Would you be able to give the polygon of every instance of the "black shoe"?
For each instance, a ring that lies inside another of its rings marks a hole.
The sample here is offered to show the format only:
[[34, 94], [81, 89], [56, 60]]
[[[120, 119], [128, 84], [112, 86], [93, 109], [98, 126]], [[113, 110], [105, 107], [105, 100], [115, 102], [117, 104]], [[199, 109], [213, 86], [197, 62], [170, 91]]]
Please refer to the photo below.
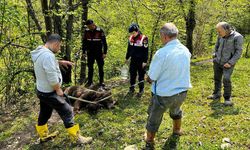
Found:
[[227, 99], [225, 99], [224, 104], [226, 106], [233, 106], [233, 103], [231, 98]]
[[105, 85], [106, 84], [102, 83], [97, 84], [100, 86], [98, 87], [105, 87]]
[[85, 88], [86, 86], [87, 88], [91, 86], [92, 84], [92, 82], [88, 82], [85, 84]]
[[152, 142], [146, 142], [145, 148], [142, 149], [145, 150], [154, 150], [155, 149], [154, 146], [154, 142], [150, 143]]
[[80, 79], [78, 80], [78, 84], [82, 85], [84, 82], [84, 80]]
[[142, 90], [138, 93], [137, 93], [136, 97], [140, 98], [140, 96], [141, 98], [144, 92], [144, 90]]
[[207, 99], [218, 100], [220, 99], [221, 95], [215, 94], [211, 94], [213, 95], [209, 95], [207, 98]]
[[130, 89], [126, 95], [126, 97], [131, 96], [133, 96], [135, 91]]

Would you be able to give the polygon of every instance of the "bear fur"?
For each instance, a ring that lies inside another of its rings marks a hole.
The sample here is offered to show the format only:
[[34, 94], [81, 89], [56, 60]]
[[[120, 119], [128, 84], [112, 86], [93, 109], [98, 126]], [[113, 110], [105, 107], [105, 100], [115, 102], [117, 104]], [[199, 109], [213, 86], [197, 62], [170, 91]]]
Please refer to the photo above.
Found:
[[[67, 88], [66, 88], [64, 92], [67, 95], [74, 97], [79, 98], [90, 101], [97, 101], [106, 97], [111, 96], [111, 92], [109, 89], [108, 91], [101, 89], [101, 91], [98, 91], [86, 88], [87, 87], [77, 86], [71, 86]], [[77, 113], [79, 113], [80, 109], [83, 108], [87, 108], [89, 113], [97, 113], [98, 109], [103, 108], [101, 107], [107, 108], [109, 109], [114, 107], [115, 101], [113, 101], [112, 97], [109, 98], [96, 104], [88, 103], [77, 100], [69, 99], [70, 102], [74, 108], [74, 112]]]

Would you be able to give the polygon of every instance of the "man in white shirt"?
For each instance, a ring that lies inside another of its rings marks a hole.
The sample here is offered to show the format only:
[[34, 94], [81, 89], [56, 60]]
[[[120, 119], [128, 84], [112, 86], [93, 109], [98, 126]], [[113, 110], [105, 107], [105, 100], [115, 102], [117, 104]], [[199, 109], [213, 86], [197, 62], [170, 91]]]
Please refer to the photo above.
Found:
[[146, 142], [146, 150], [154, 149], [154, 139], [155, 135], [158, 130], [161, 123], [164, 112], [168, 109], [170, 116], [173, 120], [173, 134], [180, 135], [182, 134], [181, 129], [181, 125], [182, 111], [180, 108], [182, 104], [186, 97], [188, 89], [191, 88], [190, 75], [190, 61], [191, 55], [188, 49], [177, 39], [178, 31], [177, 27], [172, 23], [167, 23], [160, 29], [161, 41], [164, 46], [156, 52], [150, 65], [147, 81], [152, 84], [152, 97], [150, 105], [148, 109], [148, 116], [146, 128], [147, 129]]
[[61, 88], [62, 80], [62, 76], [59, 68], [59, 64], [67, 67], [72, 65], [74, 63], [67, 61], [62, 60], [60, 61], [56, 60], [55, 53], [59, 52], [61, 44], [61, 37], [57, 34], [53, 34], [48, 37], [47, 43], [43, 46], [38, 46], [37, 49], [32, 51], [31, 54], [32, 60], [34, 64], [34, 68], [36, 77], [36, 83], [37, 95], [40, 101], [40, 110], [38, 120], [38, 124], [36, 125], [36, 129], [40, 138], [40, 142], [45, 142], [51, 139], [56, 136], [56, 133], [49, 134], [47, 123], [48, 120], [51, 116], [53, 110], [55, 109], [58, 113], [63, 121], [64, 125], [68, 132], [73, 143], [82, 144], [88, 143], [92, 141], [92, 137], [84, 137], [80, 135], [79, 126], [78, 124], [75, 124], [73, 117], [74, 117], [72, 108], [65, 100], [64, 94]]

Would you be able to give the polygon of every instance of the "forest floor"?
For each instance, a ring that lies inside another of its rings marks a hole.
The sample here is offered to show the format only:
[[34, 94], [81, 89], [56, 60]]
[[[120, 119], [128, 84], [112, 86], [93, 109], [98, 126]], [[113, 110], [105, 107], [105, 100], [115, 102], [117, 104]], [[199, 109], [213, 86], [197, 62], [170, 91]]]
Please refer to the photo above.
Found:
[[[6, 150], [31, 149], [35, 150], [40, 149], [71, 149], [102, 150], [124, 149], [127, 146], [134, 145], [139, 149], [143, 149], [144, 143], [143, 138], [147, 116], [147, 110], [151, 96], [150, 85], [146, 83], [145, 92], [141, 99], [134, 97], [126, 98], [125, 95], [129, 86], [128, 82], [121, 82], [117, 79], [107, 80], [107, 85], [111, 86], [114, 97], [118, 102], [115, 108], [110, 110], [104, 109], [100, 110], [96, 115], [89, 115], [85, 109], [75, 116], [75, 121], [80, 124], [82, 136], [92, 136], [94, 140], [92, 144], [81, 147], [70, 144], [67, 134], [62, 122], [56, 113], [53, 113], [52, 117], [49, 121], [49, 128], [51, 132], [57, 130], [61, 133], [53, 140], [40, 145], [35, 130], [35, 126], [39, 108], [39, 102], [34, 94], [29, 103], [22, 106], [22, 110], [13, 107], [0, 114], [0, 150]], [[201, 63], [192, 63], [191, 73], [191, 77], [193, 88], [189, 90], [187, 98], [182, 107], [184, 112], [182, 128], [185, 134], [179, 138], [171, 136], [172, 130], [172, 121], [167, 112], [164, 116], [159, 131], [156, 136], [156, 141], [155, 145], [156, 149], [169, 149], [173, 148], [183, 150], [189, 149], [210, 150], [218, 150], [224, 143], [223, 138], [230, 138], [230, 149], [239, 150], [250, 150], [250, 68], [250, 59], [241, 58], [236, 66], [232, 77], [233, 89], [233, 99], [234, 105], [226, 108], [223, 104], [223, 99], [216, 101], [208, 100], [206, 97], [212, 93], [213, 87], [213, 73], [211, 61], [205, 61]]]

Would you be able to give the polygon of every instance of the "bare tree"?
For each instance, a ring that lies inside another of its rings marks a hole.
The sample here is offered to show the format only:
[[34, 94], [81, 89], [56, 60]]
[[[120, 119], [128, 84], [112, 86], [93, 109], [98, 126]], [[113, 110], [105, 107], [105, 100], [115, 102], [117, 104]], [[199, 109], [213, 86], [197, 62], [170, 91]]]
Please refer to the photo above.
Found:
[[[81, 48], [83, 53], [84, 36], [85, 24], [86, 19], [87, 21], [88, 11], [88, 0], [82, 0], [82, 15], [81, 20], [82, 24], [81, 29], [81, 34], [82, 40], [81, 38], [82, 42], [81, 40], [82, 45]], [[79, 83], [82, 84], [86, 79], [86, 56], [85, 58], [82, 52], [81, 61], [81, 65], [80, 76]]]
[[50, 9], [49, 11], [48, 1], [46, 0], [41, 0], [42, 11], [44, 16], [45, 22], [46, 31], [46, 35], [49, 36], [52, 32], [52, 23], [50, 15]]
[[[70, 61], [71, 59], [71, 44], [73, 28], [73, 21], [74, 17], [72, 12], [73, 12], [74, 8], [73, 10], [73, 0], [69, 0], [68, 3], [68, 7], [69, 13], [68, 18], [66, 22], [66, 46], [64, 59]], [[63, 82], [67, 84], [71, 82], [71, 73], [72, 69], [70, 66], [68, 69], [64, 69], [63, 74]]]
[[179, 0], [179, 1], [181, 5], [182, 10], [184, 19], [186, 23], [186, 45], [192, 55], [193, 53], [193, 32], [195, 28], [196, 24], [195, 15], [195, 7], [196, 5], [195, 0], [189, 0], [189, 4], [188, 11], [187, 15], [185, 12], [184, 4], [183, 0]]
[[134, 13], [135, 19], [137, 24], [139, 24], [138, 20], [137, 9], [134, 5], [133, 0], [130, 0], [131, 5], [134, 10], [133, 15]]
[[2, 12], [1, 17], [2, 17], [1, 20], [0, 28], [1, 26], [0, 33], [0, 44], [2, 40], [3, 28], [4, 24], [5, 10], [6, 12], [5, 5], [6, 5], [5, 0], [3, 2], [3, 4], [1, 7]]
[[165, 12], [164, 14], [165, 7], [166, 9], [165, 3], [163, 3], [159, 1], [157, 4], [157, 9], [151, 8], [144, 3], [139, 0], [139, 3], [142, 5], [154, 15], [156, 19], [154, 22], [152, 30], [151, 39], [152, 37], [151, 42], [150, 50], [149, 59], [149, 63], [151, 62], [153, 55], [156, 50], [155, 39], [157, 32], [159, 24], [161, 19], [165, 17]]
[[[41, 32], [42, 30], [42, 28], [38, 20], [33, 7], [31, 0], [26, 0], [27, 8], [28, 13], [30, 17], [31, 17], [34, 22], [36, 26], [38, 31]], [[44, 43], [46, 42], [46, 37], [42, 32], [41, 34], [41, 38]]]
[[60, 6], [59, 4], [60, 0], [50, 0], [50, 10], [52, 10], [56, 13], [53, 13], [53, 17], [52, 17], [54, 28], [53, 32], [59, 34], [62, 38], [64, 34], [63, 35], [62, 23], [62, 19], [60, 15], [58, 15], [60, 11]]

